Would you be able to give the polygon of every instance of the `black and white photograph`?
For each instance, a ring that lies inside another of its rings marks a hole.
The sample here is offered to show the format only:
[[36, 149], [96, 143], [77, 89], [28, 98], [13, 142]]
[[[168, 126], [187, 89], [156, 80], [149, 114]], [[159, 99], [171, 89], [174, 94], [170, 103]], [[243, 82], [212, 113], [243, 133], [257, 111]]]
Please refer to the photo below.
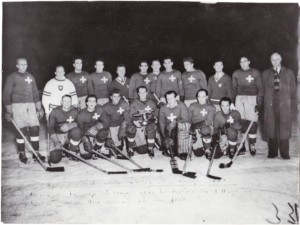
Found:
[[2, 80], [1, 191], [1, 222], [5, 224], [299, 224], [299, 199], [300, 41], [300, 16], [298, 2], [251, 2], [139, 1], [3, 1], [2, 6]]

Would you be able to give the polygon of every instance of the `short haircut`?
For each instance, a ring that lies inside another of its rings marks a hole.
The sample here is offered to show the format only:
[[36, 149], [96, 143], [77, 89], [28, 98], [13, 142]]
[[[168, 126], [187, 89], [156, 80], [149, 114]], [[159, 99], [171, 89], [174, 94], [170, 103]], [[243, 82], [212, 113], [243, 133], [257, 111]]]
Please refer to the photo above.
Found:
[[224, 63], [222, 59], [217, 59], [214, 61], [214, 65], [215, 64], [219, 62], [221, 62], [223, 65]]
[[146, 89], [146, 93], [148, 91], [146, 86], [140, 86], [136, 88], [136, 92], [139, 93], [139, 90], [142, 89]]
[[90, 95], [88, 95], [85, 100], [86, 104], [88, 102], [89, 98], [95, 98], [97, 103], [97, 99], [98, 99], [96, 95], [92, 94]]
[[119, 89], [112, 89], [109, 94], [111, 95], [109, 96], [113, 96], [115, 94], [119, 94], [121, 97], [121, 90]]
[[17, 65], [20, 60], [25, 60], [27, 63], [27, 59], [23, 57], [18, 58], [16, 59], [16, 63]]
[[155, 59], [153, 60], [152, 61], [152, 65], [153, 63], [154, 62], [156, 61], [160, 63], [159, 59]]
[[116, 68], [118, 69], [120, 67], [124, 67], [126, 70], [126, 68], [125, 64], [119, 63], [121, 64], [118, 64]]
[[145, 60], [141, 60], [139, 65], [141, 66], [142, 63], [146, 63], [148, 66], [148, 62]]
[[62, 65], [58, 65], [57, 64], [56, 69], [62, 67], [64, 70], [64, 66]]
[[72, 97], [70, 95], [66, 94], [67, 95], [63, 95], [61, 99], [61, 101], [66, 97], [70, 98], [72, 101]]
[[228, 97], [222, 97], [219, 103], [220, 107], [223, 101], [225, 101], [229, 102], [229, 106], [230, 106], [232, 102], [230, 98]]
[[73, 59], [73, 63], [75, 63], [75, 61], [79, 59], [83, 62], [83, 58], [80, 56], [74, 56]]
[[170, 59], [171, 62], [173, 62], [173, 61], [172, 57], [168, 56], [167, 56], [165, 57], [164, 57], [163, 61], [168, 60], [166, 59]]
[[240, 57], [240, 62], [242, 58], [246, 58], [249, 62], [250, 60], [248, 56], [244, 56]]
[[193, 64], [194, 64], [194, 60], [190, 57], [187, 57], [183, 59], [183, 62], [189, 62]]
[[167, 95], [174, 94], [175, 99], [177, 96], [177, 92], [172, 90], [170, 91], [169, 91], [165, 93], [165, 98], [167, 102]]
[[97, 60], [96, 58], [95, 64], [100, 61], [101, 63], [102, 61], [104, 65], [105, 63], [105, 62], [102, 58], [98, 58]]
[[206, 96], [208, 96], [208, 91], [206, 89], [202, 88], [198, 90], [196, 94], [196, 100], [198, 97], [199, 92], [200, 92], [202, 91], [206, 93]]

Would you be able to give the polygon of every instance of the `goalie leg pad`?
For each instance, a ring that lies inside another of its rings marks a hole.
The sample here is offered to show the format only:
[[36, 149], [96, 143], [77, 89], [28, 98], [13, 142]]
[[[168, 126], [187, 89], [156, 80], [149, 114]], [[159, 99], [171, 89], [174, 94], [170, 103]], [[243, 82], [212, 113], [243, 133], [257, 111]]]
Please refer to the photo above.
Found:
[[153, 123], [151, 124], [146, 125], [146, 129], [147, 139], [155, 139], [156, 133], [156, 124]]
[[178, 123], [178, 135], [177, 133], [178, 140], [177, 138], [178, 144], [178, 151], [179, 157], [180, 157], [184, 158], [188, 153], [190, 146], [189, 140], [189, 136], [190, 124], [188, 123]]
[[90, 127], [85, 134], [86, 135], [91, 137], [95, 137], [99, 131], [100, 130], [104, 128], [102, 127], [104, 127], [102, 123], [98, 122], [97, 123]]

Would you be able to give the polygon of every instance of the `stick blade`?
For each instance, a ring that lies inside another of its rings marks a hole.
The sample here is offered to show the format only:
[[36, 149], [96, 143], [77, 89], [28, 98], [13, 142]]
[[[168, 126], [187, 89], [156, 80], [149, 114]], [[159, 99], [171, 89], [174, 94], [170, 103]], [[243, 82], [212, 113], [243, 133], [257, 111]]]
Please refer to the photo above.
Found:
[[191, 172], [187, 172], [187, 173], [182, 174], [183, 176], [194, 179], [196, 178], [196, 175]]
[[219, 168], [223, 169], [226, 168], [230, 168], [233, 162], [231, 160], [231, 162], [226, 164], [222, 163], [220, 163]]
[[127, 171], [111, 171], [106, 173], [110, 175], [111, 174], [127, 174]]
[[151, 172], [151, 169], [149, 168], [144, 168], [140, 169], [133, 169], [134, 172]]
[[173, 168], [172, 170], [173, 174], [182, 174], [183, 171], [182, 171], [177, 168]]
[[48, 167], [47, 166], [46, 171], [51, 172], [64, 172], [65, 171], [64, 167]]
[[121, 155], [117, 155], [117, 159], [124, 160], [128, 160], [128, 158], [126, 158], [126, 157]]
[[152, 169], [148, 172], [163, 172], [163, 169], [156, 169], [152, 170]]
[[221, 180], [223, 178], [215, 176], [209, 174], [205, 176], [208, 176], [206, 177], [217, 180]]

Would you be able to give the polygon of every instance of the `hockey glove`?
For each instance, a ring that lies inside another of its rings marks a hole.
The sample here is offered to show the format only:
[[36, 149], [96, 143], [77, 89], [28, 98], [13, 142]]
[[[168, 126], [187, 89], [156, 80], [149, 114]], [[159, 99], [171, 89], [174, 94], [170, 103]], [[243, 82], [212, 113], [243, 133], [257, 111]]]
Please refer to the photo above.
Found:
[[231, 103], [230, 108], [230, 110], [235, 110], [236, 109], [233, 103]]
[[6, 116], [4, 116], [7, 121], [11, 122], [13, 118], [12, 115], [13, 115], [12, 110], [12, 106], [10, 105], [5, 105], [7, 113], [6, 111], [5, 115]]
[[166, 149], [169, 149], [171, 145], [172, 147], [174, 144], [174, 140], [168, 137], [166, 137], [165, 139], [164, 137], [163, 143]]
[[227, 150], [228, 146], [229, 146], [228, 139], [227, 135], [223, 135], [220, 137], [219, 144], [219, 145], [221, 149], [223, 152]]
[[41, 101], [39, 101], [35, 103], [35, 105], [37, 116], [39, 120], [43, 117], [44, 113], [44, 111], [41, 104]]
[[55, 133], [51, 135], [50, 138], [53, 142], [54, 144], [55, 149], [60, 150], [62, 146], [62, 145], [59, 140], [56, 134]]
[[119, 128], [118, 134], [118, 138], [120, 141], [127, 136], [126, 133], [127, 124], [128, 122], [124, 120], [121, 124]]
[[142, 126], [141, 125], [142, 121], [134, 120], [133, 119], [133, 123], [136, 127], [141, 128]]
[[213, 149], [209, 148], [205, 150], [205, 155], [206, 159], [208, 159], [210, 161], [212, 157], [212, 150]]
[[84, 148], [85, 151], [88, 152], [92, 153], [93, 149], [93, 146], [89, 138], [90, 137], [84, 136], [82, 137], [82, 141]]
[[105, 142], [105, 145], [110, 148], [113, 146], [114, 146], [114, 142], [113, 142], [112, 138], [107, 138]]
[[164, 105], [166, 105], [162, 102], [160, 100], [157, 104], [157, 108], [159, 109]]
[[62, 123], [57, 126], [59, 126], [59, 130], [64, 133], [65, 133], [78, 126], [77, 125], [74, 121], [73, 123]]

